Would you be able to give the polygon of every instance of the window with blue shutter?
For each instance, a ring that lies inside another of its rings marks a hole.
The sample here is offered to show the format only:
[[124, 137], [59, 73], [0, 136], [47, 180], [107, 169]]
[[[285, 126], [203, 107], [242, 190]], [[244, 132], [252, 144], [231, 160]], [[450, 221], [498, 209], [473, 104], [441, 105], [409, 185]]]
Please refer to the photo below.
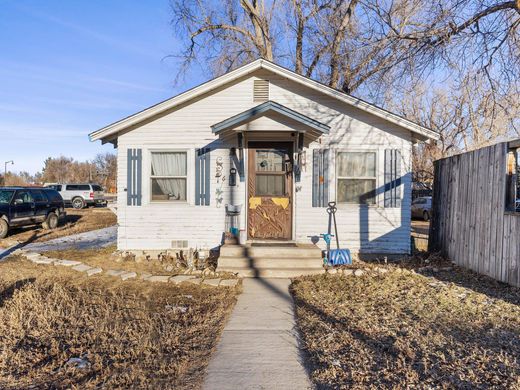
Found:
[[210, 171], [210, 148], [203, 148], [199, 149], [196, 149], [195, 156], [195, 205], [210, 206], [210, 180], [211, 176]]
[[142, 149], [127, 149], [127, 206], [141, 206], [142, 194]]
[[329, 176], [329, 149], [313, 149], [313, 176], [312, 199], [312, 207], [327, 207], [328, 201], [328, 196], [329, 188], [328, 190]]
[[401, 154], [400, 150], [394, 149], [386, 149], [385, 153], [384, 176], [385, 180], [384, 195], [384, 206], [388, 208], [395, 207], [393, 208], [401, 207]]

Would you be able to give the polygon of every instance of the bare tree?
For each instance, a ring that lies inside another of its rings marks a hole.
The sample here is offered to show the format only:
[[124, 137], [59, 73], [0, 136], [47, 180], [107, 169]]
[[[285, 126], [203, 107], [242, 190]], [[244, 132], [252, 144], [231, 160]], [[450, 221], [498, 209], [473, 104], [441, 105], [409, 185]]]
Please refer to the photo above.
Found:
[[501, 78], [513, 79], [518, 76], [519, 58], [518, 26], [520, 22], [519, 0], [494, 3], [484, 0], [440, 0], [429, 2], [418, 0], [277, 0], [265, 1], [227, 0], [217, 4], [198, 1], [172, 0], [173, 22], [185, 41], [185, 50], [179, 55], [184, 61], [184, 70], [197, 59], [203, 64], [210, 63], [213, 74], [220, 74], [258, 57], [262, 57], [293, 67], [296, 72], [315, 77], [331, 86], [350, 93], [363, 89], [360, 94], [365, 95], [380, 85], [380, 77], [398, 79], [412, 77], [419, 73], [436, 71], [441, 65], [450, 69], [454, 62], [464, 66], [478, 67], [494, 85]]

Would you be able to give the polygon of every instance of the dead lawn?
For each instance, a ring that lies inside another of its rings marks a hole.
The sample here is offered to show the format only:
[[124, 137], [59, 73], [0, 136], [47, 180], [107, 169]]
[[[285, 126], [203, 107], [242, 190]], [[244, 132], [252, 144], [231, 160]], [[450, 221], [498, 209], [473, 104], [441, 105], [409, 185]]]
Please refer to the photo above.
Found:
[[[125, 259], [113, 253], [116, 251], [116, 246], [112, 245], [104, 248], [88, 249], [79, 250], [74, 248], [64, 250], [48, 251], [42, 252], [42, 255], [53, 258], [73, 260], [81, 261], [91, 266], [100, 267], [105, 270], [112, 269], [118, 269], [142, 273], [147, 273], [165, 275], [174, 275], [183, 274], [186, 270], [185, 268], [177, 267], [174, 259], [160, 261], [156, 259], [148, 260], [142, 260], [136, 261], [132, 258]], [[219, 272], [219, 278], [236, 278], [235, 274], [223, 272]]]
[[382, 388], [469, 388], [473, 389], [496, 388], [520, 389], [520, 290], [504, 285], [482, 276], [457, 269], [453, 271], [436, 273], [434, 278], [416, 274], [404, 275], [394, 273], [382, 275], [365, 275], [361, 277], [344, 277], [325, 275], [302, 278], [294, 281], [291, 288], [295, 299], [298, 324], [303, 336], [303, 342], [312, 362], [312, 378], [319, 388], [351, 389]]
[[0, 239], [0, 247], [6, 248], [19, 243], [41, 242], [61, 237], [84, 232], [103, 228], [115, 225], [117, 221], [116, 215], [112, 211], [107, 208], [90, 208], [81, 210], [70, 209], [66, 209], [67, 214], [64, 220], [61, 220], [58, 228], [53, 230], [45, 230], [39, 225], [14, 228], [5, 239]]
[[[208, 360], [235, 301], [236, 290], [198, 286], [185, 286], [137, 281], [123, 281], [105, 276], [89, 277], [64, 267], [40, 266], [15, 257], [0, 263], [0, 389], [36, 388], [40, 389], [147, 388], [179, 388], [186, 389], [199, 388]], [[87, 368], [78, 368], [68, 362], [72, 358], [81, 358], [87, 362]]]

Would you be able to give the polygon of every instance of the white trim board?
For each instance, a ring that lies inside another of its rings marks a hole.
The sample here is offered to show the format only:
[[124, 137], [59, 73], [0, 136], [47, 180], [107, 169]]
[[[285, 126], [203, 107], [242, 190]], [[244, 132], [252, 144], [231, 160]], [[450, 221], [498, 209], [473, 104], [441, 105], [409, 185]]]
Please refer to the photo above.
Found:
[[440, 137], [438, 133], [379, 107], [332, 88], [273, 63], [263, 59], [259, 59], [180, 94], [118, 121], [91, 133], [89, 137], [91, 141], [101, 140], [105, 142], [109, 142], [116, 138], [118, 133], [125, 130], [134, 125], [178, 106], [224, 85], [258, 70], [263, 69], [295, 82], [301, 84], [332, 97], [347, 104], [386, 120], [419, 135], [425, 140], [429, 139], [438, 140]]

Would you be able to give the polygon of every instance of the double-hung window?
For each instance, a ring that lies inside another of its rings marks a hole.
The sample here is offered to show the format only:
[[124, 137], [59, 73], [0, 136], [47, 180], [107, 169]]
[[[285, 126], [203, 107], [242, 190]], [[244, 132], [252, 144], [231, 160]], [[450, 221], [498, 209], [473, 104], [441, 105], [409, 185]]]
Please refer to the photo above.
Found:
[[151, 153], [151, 201], [187, 201], [187, 152], [183, 151], [160, 151]]
[[376, 152], [339, 152], [336, 159], [337, 169], [337, 203], [368, 204], [375, 204], [376, 198], [375, 190], [377, 181], [376, 174]]

